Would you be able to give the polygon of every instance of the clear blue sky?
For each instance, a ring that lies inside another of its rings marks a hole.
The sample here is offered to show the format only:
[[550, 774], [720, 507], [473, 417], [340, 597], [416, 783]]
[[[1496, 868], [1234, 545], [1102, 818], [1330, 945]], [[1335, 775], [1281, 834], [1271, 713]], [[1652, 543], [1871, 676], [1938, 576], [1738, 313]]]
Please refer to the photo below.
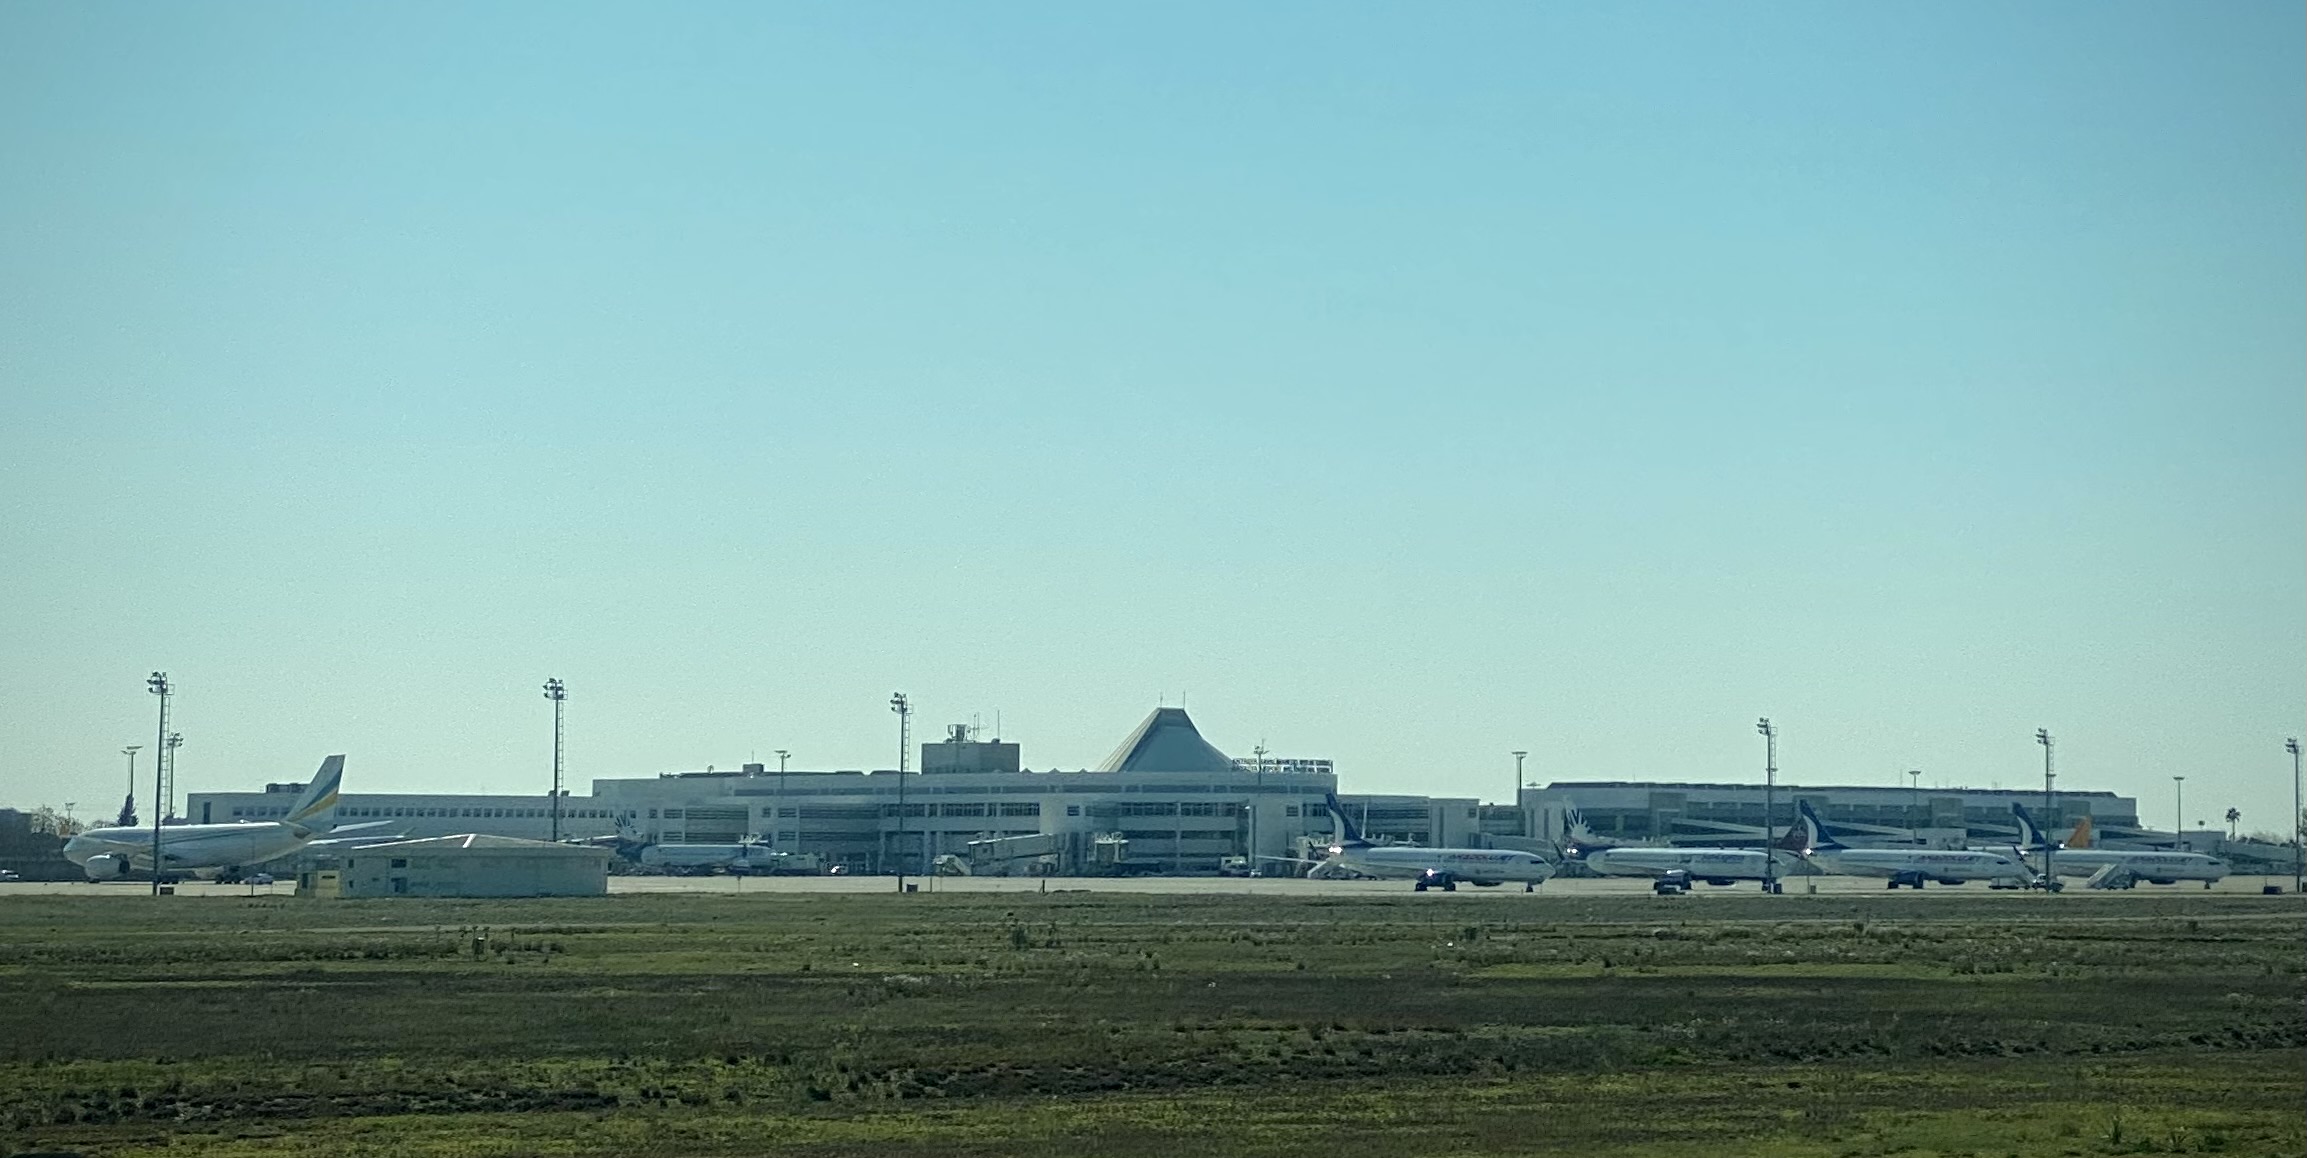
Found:
[[2135, 792], [2167, 824], [2171, 774], [2188, 774], [2189, 817], [2277, 826], [2307, 694], [2307, 72], [2297, 3], [851, 5], [93, 4], [16, 1], [0, 19], [0, 803], [117, 807], [123, 743], [152, 742], [151, 668], [175, 675], [187, 788], [246, 788], [348, 751], [351, 789], [541, 791], [550, 733], [542, 679], [568, 680], [573, 777], [647, 774], [793, 750], [797, 768], [889, 765], [894, 688], [915, 696], [923, 729], [997, 710], [1031, 767], [1092, 765], [1165, 695], [1223, 748], [1335, 757], [1346, 789], [1500, 795], [1521, 747], [1533, 778], [1761, 778], [1758, 714], [1778, 719], [1789, 782], [2039, 784], [2038, 725], [2057, 732], [2063, 784]]

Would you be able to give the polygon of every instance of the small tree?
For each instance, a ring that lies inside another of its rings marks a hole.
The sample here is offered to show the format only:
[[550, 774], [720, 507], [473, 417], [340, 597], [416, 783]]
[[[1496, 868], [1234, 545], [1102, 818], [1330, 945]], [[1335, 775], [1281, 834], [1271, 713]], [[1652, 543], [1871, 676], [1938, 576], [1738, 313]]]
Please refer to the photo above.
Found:
[[25, 813], [30, 831], [68, 838], [78, 833], [86, 825], [68, 818], [50, 806], [40, 805]]

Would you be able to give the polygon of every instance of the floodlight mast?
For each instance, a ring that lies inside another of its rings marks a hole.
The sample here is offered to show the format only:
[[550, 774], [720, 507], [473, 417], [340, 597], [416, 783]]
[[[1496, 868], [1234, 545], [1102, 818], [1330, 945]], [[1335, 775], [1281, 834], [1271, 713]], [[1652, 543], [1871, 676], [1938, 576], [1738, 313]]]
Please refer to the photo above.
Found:
[[552, 787], [550, 814], [550, 839], [556, 843], [560, 840], [562, 811], [563, 749], [563, 705], [567, 696], [565, 685], [559, 678], [549, 678], [543, 686], [543, 696], [553, 703]]
[[1763, 890], [1766, 894], [1778, 893], [1780, 889], [1776, 877], [1775, 855], [1777, 840], [1775, 832], [1775, 743], [1777, 730], [1768, 717], [1758, 719], [1757, 730], [1766, 740], [1766, 797], [1765, 802]]
[[121, 750], [128, 758], [127, 776], [128, 780], [127, 794], [122, 809], [115, 823], [122, 828], [134, 825], [135, 756], [143, 745], [126, 745]]
[[1922, 773], [1921, 769], [1912, 769], [1907, 772], [1910, 782], [1910, 830], [1917, 847], [1921, 846], [1923, 842], [1920, 823], [1921, 814], [1919, 792], [1919, 778]]
[[1527, 750], [1516, 750], [1511, 753], [1515, 760], [1514, 790], [1509, 799], [1514, 809], [1517, 835], [1526, 838], [1530, 835], [1526, 817], [1521, 811], [1524, 760], [1528, 754]]
[[2288, 738], [2285, 743], [2286, 750], [2293, 758], [2294, 807], [2290, 821], [2295, 867], [2295, 893], [2307, 892], [2307, 857], [2302, 856], [2304, 843], [2303, 836], [2307, 836], [2307, 822], [2303, 822], [2303, 817], [2307, 817], [2307, 807], [2302, 804], [2301, 758], [2302, 748], [2298, 738]]
[[[2056, 824], [2053, 811], [2053, 783], [2055, 775], [2053, 761], [2055, 744], [2053, 735], [2046, 728], [2038, 728], [2034, 736], [2044, 751], [2044, 824]], [[2043, 861], [2044, 891], [2047, 896], [2059, 890], [2054, 859], [2058, 842], [2049, 831], [2042, 833], [2044, 844]]]
[[909, 699], [905, 693], [895, 692], [889, 701], [891, 709], [900, 719], [898, 778], [898, 822], [895, 861], [897, 880], [897, 892], [901, 894], [905, 891], [905, 846], [907, 841], [906, 786], [911, 708]]
[[2183, 782], [2186, 777], [2182, 774], [2172, 776], [2175, 785], [2174, 828], [2177, 850], [2185, 852], [2187, 845], [2184, 836]]
[[[780, 749], [775, 751], [779, 764], [777, 796], [777, 813], [782, 813], [786, 796], [786, 784], [787, 762], [790, 754], [789, 750]], [[797, 852], [799, 848], [800, 817], [796, 806], [794, 841], [791, 848], [785, 848], [778, 839], [781, 826], [781, 818], [774, 820], [771, 827], [772, 837], [772, 845], [783, 851]]]
[[163, 865], [161, 824], [164, 807], [161, 802], [164, 789], [163, 779], [166, 762], [166, 749], [169, 737], [168, 724], [169, 699], [172, 693], [172, 687], [165, 672], [154, 671], [147, 680], [148, 690], [160, 698], [157, 729], [151, 853], [152, 861], [152, 896], [160, 895]]
[[1249, 862], [1244, 868], [1245, 874], [1258, 870], [1260, 847], [1259, 805], [1262, 800], [1262, 783], [1266, 755], [1268, 750], [1262, 737], [1253, 749], [1255, 785], [1249, 807]]

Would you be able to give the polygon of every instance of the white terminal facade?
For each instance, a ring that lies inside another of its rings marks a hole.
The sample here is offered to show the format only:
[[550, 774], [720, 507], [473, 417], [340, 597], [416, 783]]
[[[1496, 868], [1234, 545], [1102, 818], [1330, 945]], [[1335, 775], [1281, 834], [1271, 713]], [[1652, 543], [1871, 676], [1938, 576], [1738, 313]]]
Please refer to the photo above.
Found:
[[[1338, 787], [1328, 759], [1228, 757], [1205, 740], [1182, 708], [1155, 709], [1094, 771], [1022, 770], [1017, 743], [976, 739], [958, 724], [944, 741], [921, 745], [921, 771], [785, 771], [750, 763], [735, 771], [684, 772], [593, 781], [591, 796], [564, 796], [560, 831], [564, 840], [621, 836], [641, 844], [725, 844], [754, 839], [858, 872], [923, 872], [942, 854], [964, 855], [974, 840], [1052, 836], [1057, 873], [1089, 871], [1093, 842], [1119, 834], [1133, 870], [1214, 873], [1228, 857], [1300, 857], [1334, 838], [1322, 799]], [[1613, 842], [1740, 846], [1763, 842], [1763, 788], [1754, 784], [1562, 783], [1522, 791], [1519, 807], [1483, 805], [1475, 799], [1340, 793], [1341, 804], [1371, 840], [1432, 846], [1544, 848], [1582, 822], [1586, 832]], [[1783, 786], [1778, 790], [1773, 832], [1794, 823], [1796, 801], [1809, 801], [1841, 839], [1857, 843], [1958, 845], [2015, 836], [2008, 804], [2025, 802], [2046, 830], [2060, 832], [2088, 812], [2106, 839], [2154, 843], [2169, 836], [2138, 831], [2135, 801], [2104, 792], [2060, 793], [2046, 811], [2039, 791]], [[539, 795], [345, 793], [338, 808], [339, 825], [386, 822], [377, 830], [420, 838], [476, 833], [544, 840], [552, 831], [550, 799]], [[196, 824], [284, 816], [301, 784], [271, 784], [262, 792], [190, 794], [187, 812]]]
[[[1095, 840], [1117, 834], [1127, 842], [1127, 860], [1135, 869], [1215, 873], [1227, 856], [1301, 857], [1309, 842], [1327, 843], [1334, 828], [1322, 800], [1338, 786], [1331, 760], [1295, 758], [1231, 759], [1206, 741], [1182, 708], [1155, 709], [1096, 770], [1038, 772], [1021, 769], [1019, 744], [975, 739], [958, 724], [945, 741], [921, 745], [921, 771], [779, 771], [754, 763], [735, 771], [686, 772], [594, 781], [590, 797], [564, 797], [561, 830], [564, 840], [622, 835], [645, 844], [723, 844], [753, 838], [860, 872], [922, 872], [942, 854], [964, 854], [971, 841], [1048, 834], [1057, 837], [1057, 872], [1080, 871], [1090, 863]], [[550, 799], [541, 796], [344, 793], [339, 806], [339, 825], [386, 821], [384, 830], [418, 838], [475, 832], [540, 839], [551, 833]], [[1347, 796], [1341, 802], [1374, 839], [1423, 844], [1464, 844], [1479, 836], [1476, 800], [1408, 796]], [[299, 785], [273, 784], [260, 793], [194, 793], [187, 810], [195, 823], [270, 818], [284, 814]]]

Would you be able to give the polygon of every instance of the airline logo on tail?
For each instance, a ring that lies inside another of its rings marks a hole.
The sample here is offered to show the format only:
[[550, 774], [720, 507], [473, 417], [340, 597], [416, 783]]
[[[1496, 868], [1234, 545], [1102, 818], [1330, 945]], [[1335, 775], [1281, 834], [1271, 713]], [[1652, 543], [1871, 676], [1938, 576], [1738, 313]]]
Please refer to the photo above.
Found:
[[321, 827], [313, 822], [333, 809], [339, 800], [344, 758], [342, 753], [326, 757], [315, 776], [285, 818], [285, 822], [296, 827]]
[[2025, 849], [2038, 849], [2048, 846], [2047, 838], [2021, 803], [2012, 802], [2011, 809], [2019, 831], [2018, 847]]
[[1363, 836], [1341, 805], [1334, 793], [1325, 793], [1325, 804], [1337, 823], [1340, 836], [1339, 847], [1367, 847], [1370, 843]]
[[2092, 847], [2094, 834], [2092, 818], [2089, 814], [2085, 814], [2078, 821], [2065, 846], [2072, 849], [2086, 849]]
[[1804, 833], [1805, 852], [1838, 851], [1847, 847], [1832, 837], [1807, 800], [1798, 800], [1798, 811], [1802, 823], [1800, 830]]

